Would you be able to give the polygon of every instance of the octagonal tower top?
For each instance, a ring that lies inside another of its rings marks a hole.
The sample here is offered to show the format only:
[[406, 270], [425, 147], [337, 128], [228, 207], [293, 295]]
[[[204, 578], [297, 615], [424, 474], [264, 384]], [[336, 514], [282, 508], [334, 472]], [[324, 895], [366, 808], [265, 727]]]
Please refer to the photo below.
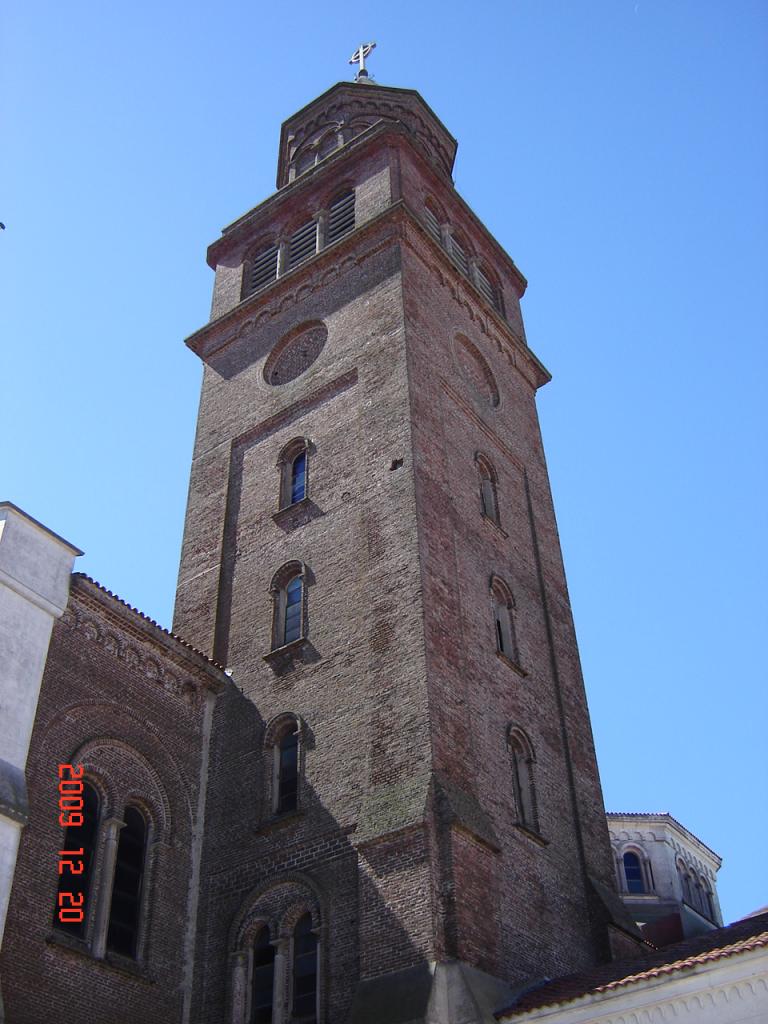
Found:
[[281, 131], [277, 179], [277, 187], [281, 188], [293, 181], [345, 144], [384, 123], [399, 123], [408, 130], [414, 144], [421, 149], [439, 173], [450, 181], [457, 147], [456, 141], [416, 90], [380, 86], [369, 81], [336, 84], [284, 122]]

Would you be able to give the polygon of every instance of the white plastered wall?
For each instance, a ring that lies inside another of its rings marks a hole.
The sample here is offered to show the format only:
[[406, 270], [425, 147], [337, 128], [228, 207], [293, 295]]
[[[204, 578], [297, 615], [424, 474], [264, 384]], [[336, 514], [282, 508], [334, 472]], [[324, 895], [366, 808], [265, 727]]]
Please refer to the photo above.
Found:
[[74, 560], [82, 552], [47, 529], [10, 503], [0, 504], [0, 941], [1, 945], [21, 832], [26, 818], [26, 789], [24, 775], [28, 751], [53, 624], [63, 612], [68, 599], [70, 577]]

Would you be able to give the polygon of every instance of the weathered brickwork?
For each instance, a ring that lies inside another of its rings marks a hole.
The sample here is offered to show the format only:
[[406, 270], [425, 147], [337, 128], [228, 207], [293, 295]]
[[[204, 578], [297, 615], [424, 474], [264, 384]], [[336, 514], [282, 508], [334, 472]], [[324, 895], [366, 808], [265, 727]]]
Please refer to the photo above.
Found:
[[[593, 912], [589, 874], [611, 886], [610, 855], [583, 687], [534, 401], [548, 375], [527, 348], [518, 306], [525, 280], [447, 182], [445, 174], [398, 124], [356, 139], [228, 229], [208, 253], [221, 283], [266, 238], [283, 238], [340, 187], [356, 188], [356, 231], [240, 304], [228, 300], [222, 283], [215, 319], [188, 341], [206, 363], [177, 603], [176, 627], [228, 665], [237, 689], [220, 701], [215, 720], [203, 873], [208, 897], [199, 924], [202, 965], [195, 983], [203, 1021], [220, 1020], [222, 994], [232, 988], [232, 921], [253, 887], [277, 884], [297, 869], [318, 888], [324, 929], [333, 929], [337, 942], [324, 945], [323, 1020], [343, 1020], [358, 981], [370, 982], [434, 959], [457, 958], [509, 982], [583, 967], [607, 954], [606, 930]], [[263, 739], [270, 720], [289, 711], [305, 722], [298, 812], [273, 817]], [[272, 654], [273, 600], [268, 588], [282, 564], [304, 565], [306, 638], [289, 652]], [[471, 263], [492, 267], [504, 315], [493, 308], [425, 226], [422, 209], [428, 198], [438, 203], [446, 225], [460, 234]], [[299, 376], [292, 367], [278, 387], [264, 381], [265, 362], [285, 338], [318, 321], [328, 330], [322, 349]], [[520, 827], [507, 740], [510, 727], [522, 728], [532, 746], [539, 833]], [[295, 438], [307, 442], [310, 487], [299, 508], [278, 513], [280, 451]], [[494, 574], [505, 582], [513, 598], [514, 657], [498, 655], [490, 589]], [[480, 451], [494, 466], [500, 522], [482, 516], [476, 456]]]
[[[250, 1021], [256, 944], [266, 928], [274, 959], [275, 1022], [293, 1020], [295, 929], [309, 921], [317, 953], [317, 1024], [423, 1021], [435, 977], [483, 987], [482, 1005], [508, 1000], [508, 985], [580, 969], [608, 956], [612, 865], [583, 685], [535, 405], [535, 391], [550, 377], [527, 346], [519, 307], [526, 280], [451, 186], [455, 142], [416, 93], [370, 86], [336, 86], [285, 123], [277, 193], [226, 229], [207, 255], [216, 272], [212, 320], [187, 341], [205, 363], [173, 629], [228, 669], [229, 680], [212, 664], [83, 580], [75, 585], [69, 614], [55, 632], [30, 759], [33, 817], [24, 839], [11, 917], [22, 938], [8, 955], [16, 976], [6, 995], [15, 1024], [95, 1020], [187, 1024], [245, 1024]], [[50, 935], [56, 845], [54, 764], [82, 756], [112, 815], [138, 800], [152, 826], [139, 957], [129, 965], [94, 949], [95, 920], [81, 944]], [[325, 247], [324, 219], [334, 197], [354, 189], [355, 228]], [[317, 251], [292, 269], [284, 258], [292, 234], [318, 216]], [[246, 296], [252, 259], [275, 245], [274, 277]], [[306, 485], [289, 505], [291, 458], [305, 453]], [[298, 772], [297, 789], [286, 789], [280, 742], [288, 736]], [[481, 496], [481, 467], [494, 487]], [[470, 1006], [469, 992], [444, 998]], [[450, 245], [461, 237], [462, 259]]]

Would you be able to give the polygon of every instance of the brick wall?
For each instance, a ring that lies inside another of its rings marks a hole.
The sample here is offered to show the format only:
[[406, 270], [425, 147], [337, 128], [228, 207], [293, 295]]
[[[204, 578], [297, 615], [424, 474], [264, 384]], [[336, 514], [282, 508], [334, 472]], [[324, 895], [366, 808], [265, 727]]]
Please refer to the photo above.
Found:
[[[185, 980], [185, 942], [191, 910], [189, 902], [194, 855], [192, 836], [196, 821], [206, 695], [223, 687], [223, 674], [91, 583], [74, 576], [68, 609], [54, 628], [28, 761], [30, 818], [22, 837], [2, 959], [6, 1012], [12, 1024], [37, 1024], [44, 1020], [80, 1024], [88, 1019], [111, 1022], [181, 1020]], [[80, 763], [101, 797], [100, 830], [89, 898], [85, 941], [76, 940], [52, 927], [58, 880], [58, 851], [63, 848], [64, 831], [58, 824], [58, 764]], [[99, 906], [112, 895], [105, 876], [104, 822], [121, 817], [127, 802], [141, 807], [149, 826], [138, 959], [132, 960], [110, 954], [94, 957]]]

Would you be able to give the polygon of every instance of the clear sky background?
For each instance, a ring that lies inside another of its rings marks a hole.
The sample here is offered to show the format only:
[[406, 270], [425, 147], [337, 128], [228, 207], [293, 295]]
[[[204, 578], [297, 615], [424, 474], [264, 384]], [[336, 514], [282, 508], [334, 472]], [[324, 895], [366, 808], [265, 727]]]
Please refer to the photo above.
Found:
[[762, 0], [539, 0], [343, 3], [142, 0], [129, 4], [12, 0], [5, 8], [0, 57], [3, 112], [0, 217], [2, 312], [0, 494], [85, 550], [78, 567], [166, 626], [170, 623], [202, 367], [182, 339], [207, 321], [212, 283], [204, 252], [221, 228], [273, 192], [280, 122], [335, 82], [353, 75], [346, 59], [361, 40], [378, 41], [369, 65], [379, 84], [417, 88], [459, 141], [455, 185], [531, 281], [523, 305], [530, 345], [555, 376], [538, 398], [607, 806], [610, 810], [668, 811], [725, 858], [718, 887], [726, 921], [768, 904], [766, 798], [766, 358], [768, 3]]

